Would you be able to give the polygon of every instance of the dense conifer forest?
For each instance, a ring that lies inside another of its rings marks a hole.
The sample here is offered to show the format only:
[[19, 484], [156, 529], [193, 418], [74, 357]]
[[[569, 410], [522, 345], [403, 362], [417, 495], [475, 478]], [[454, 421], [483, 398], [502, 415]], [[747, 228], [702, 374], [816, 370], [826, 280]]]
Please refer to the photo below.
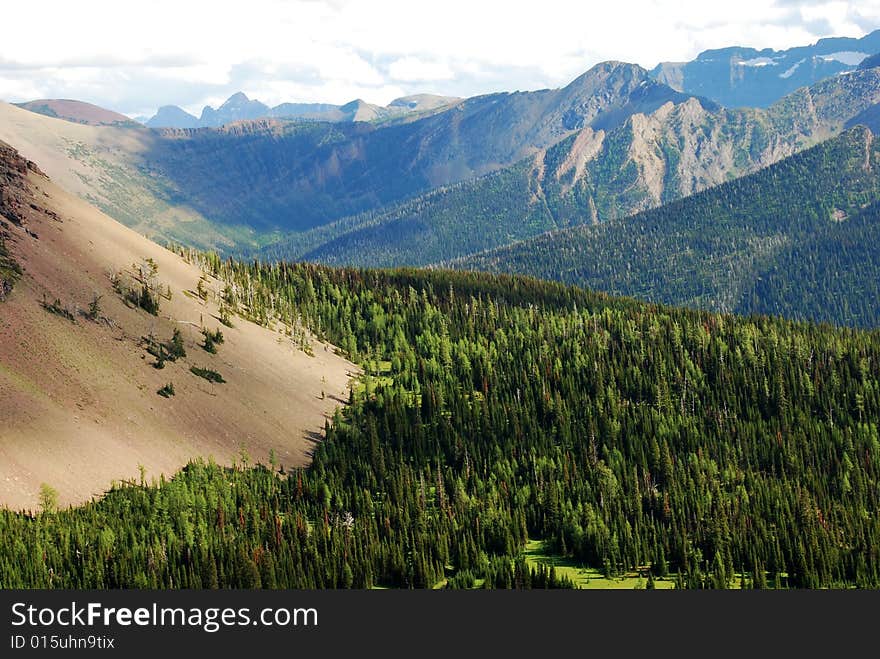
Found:
[[758, 172], [644, 213], [596, 225], [569, 228], [450, 263], [455, 268], [525, 274], [646, 300], [742, 314], [761, 313], [861, 327], [880, 327], [880, 225], [877, 201], [880, 197], [880, 146], [869, 129], [860, 126]]
[[634, 568], [674, 577], [679, 587], [867, 587], [880, 585], [880, 434], [880, 333], [785, 321], [763, 315], [746, 318], [650, 305], [526, 278], [437, 271], [331, 269], [321, 266], [243, 264], [187, 253], [228, 283], [222, 297], [230, 312], [262, 322], [281, 321], [330, 340], [366, 369], [316, 448], [310, 469], [252, 465], [244, 454], [234, 469], [194, 462], [170, 481], [121, 485], [93, 504], [57, 511], [49, 499], [39, 514], [0, 512], [0, 583], [4, 587], [115, 588], [314, 587], [566, 587], [572, 582], [526, 563], [521, 553], [528, 539], [543, 539], [548, 550], [613, 574]]

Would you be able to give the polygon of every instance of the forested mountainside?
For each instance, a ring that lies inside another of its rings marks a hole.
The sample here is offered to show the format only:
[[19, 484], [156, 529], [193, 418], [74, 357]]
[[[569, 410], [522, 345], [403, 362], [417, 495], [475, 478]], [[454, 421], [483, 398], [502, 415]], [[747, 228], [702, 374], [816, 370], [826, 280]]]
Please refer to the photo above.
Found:
[[85, 507], [36, 514], [0, 513], [0, 582], [6, 587], [431, 587], [517, 587], [571, 584], [553, 574], [528, 568], [522, 552], [528, 538], [544, 540], [548, 550], [614, 574], [634, 567], [683, 587], [877, 587], [880, 583], [880, 436], [880, 334], [757, 316], [748, 318], [650, 305], [525, 278], [439, 271], [371, 271], [300, 265], [241, 264], [187, 253], [227, 283], [223, 300], [231, 310], [254, 318], [302, 321], [365, 366], [364, 379], [351, 390], [349, 406], [330, 423], [309, 468], [276, 473], [278, 466], [252, 468], [245, 454], [233, 472], [197, 462], [169, 482], [122, 486]]
[[880, 97], [880, 69], [874, 68], [831, 79], [798, 91], [765, 110], [722, 110], [693, 98], [677, 105], [667, 104], [650, 113], [633, 115], [616, 128], [605, 130], [587, 126], [556, 145], [509, 168], [481, 178], [446, 187], [389, 208], [356, 216], [287, 238], [261, 250], [262, 257], [311, 260], [336, 265], [388, 266], [425, 265], [508, 244], [551, 230], [612, 220], [665, 204], [762, 168], [839, 133], [856, 121], [877, 128], [876, 108]]
[[876, 30], [860, 38], [824, 38], [811, 45], [782, 50], [735, 47], [706, 50], [691, 62], [662, 62], [650, 72], [652, 76], [677, 90], [710, 98], [727, 107], [767, 107], [785, 95], [799, 88], [829, 77], [853, 71], [870, 56], [880, 52], [880, 30]]
[[880, 146], [869, 128], [859, 127], [761, 171], [660, 208], [617, 221], [554, 232], [507, 247], [455, 261], [455, 268], [524, 273], [653, 301], [747, 314], [756, 312], [856, 326], [880, 326]]

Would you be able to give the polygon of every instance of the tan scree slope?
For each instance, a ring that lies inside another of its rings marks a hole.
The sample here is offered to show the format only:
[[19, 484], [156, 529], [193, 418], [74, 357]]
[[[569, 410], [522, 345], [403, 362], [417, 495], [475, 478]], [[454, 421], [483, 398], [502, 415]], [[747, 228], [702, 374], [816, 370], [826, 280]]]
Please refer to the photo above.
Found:
[[109, 214], [116, 220], [150, 237], [162, 234], [182, 243], [216, 246], [232, 244], [197, 211], [175, 201], [179, 191], [168, 179], [148, 170], [145, 154], [156, 148], [158, 134], [144, 127], [133, 125], [86, 125], [41, 115], [0, 101], [0, 139], [18, 150], [23, 157], [35, 162], [57, 184]]
[[[347, 397], [348, 382], [357, 367], [335, 354], [332, 347], [314, 342], [314, 357], [307, 356], [282, 334], [235, 317], [234, 328], [221, 327], [213, 295], [207, 304], [183, 292], [195, 290], [201, 270], [125, 227], [31, 170], [17, 211], [26, 218], [21, 227], [0, 219], [10, 251], [25, 272], [0, 307], [0, 504], [16, 509], [35, 509], [42, 482], [57, 489], [61, 505], [80, 502], [103, 493], [114, 480], [136, 478], [142, 464], [149, 478], [172, 474], [193, 457], [212, 457], [223, 464], [237, 460], [243, 447], [253, 461], [267, 462], [271, 449], [284, 467], [305, 464], [329, 414]], [[173, 291], [171, 301], [162, 299], [158, 317], [125, 305], [110, 283], [111, 272], [126, 271], [149, 256], [158, 266], [158, 280]], [[159, 340], [168, 340], [177, 326], [185, 338], [187, 357], [158, 371], [139, 341], [151, 331]], [[45, 310], [40, 301], [59, 299], [67, 308], [85, 310], [97, 291], [106, 321], [93, 322], [78, 314], [75, 323]], [[214, 356], [199, 347], [201, 325], [222, 330], [225, 340]], [[215, 385], [190, 373], [191, 364], [217, 370], [228, 382]], [[155, 392], [170, 381], [177, 394], [166, 400]], [[218, 292], [221, 284], [212, 280], [211, 287]]]
[[89, 103], [70, 99], [41, 99], [25, 103], [18, 106], [29, 111], [56, 117], [68, 121], [90, 125], [133, 124], [133, 120], [126, 116], [121, 114]]

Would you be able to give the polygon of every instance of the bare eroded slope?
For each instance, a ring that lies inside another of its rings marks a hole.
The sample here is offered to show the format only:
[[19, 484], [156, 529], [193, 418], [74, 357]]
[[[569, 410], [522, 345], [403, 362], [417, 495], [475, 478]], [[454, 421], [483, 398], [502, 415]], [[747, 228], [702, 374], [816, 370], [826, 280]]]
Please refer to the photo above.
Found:
[[[104, 491], [114, 480], [134, 478], [143, 464], [148, 478], [171, 474], [193, 457], [202, 456], [229, 463], [246, 451], [252, 460], [266, 462], [272, 449], [283, 466], [304, 465], [326, 419], [347, 395], [348, 380], [357, 367], [335, 354], [332, 347], [315, 342], [312, 357], [299, 350], [288, 336], [235, 317], [233, 329], [220, 325], [215, 295], [204, 302], [193, 294], [202, 273], [198, 268], [120, 224], [48, 180], [7, 149], [0, 152], [0, 169], [5, 165], [5, 179], [0, 175], [0, 227], [6, 236], [6, 247], [24, 272], [0, 305], [0, 504], [15, 508], [35, 508], [42, 482], [58, 490], [61, 504], [80, 502]], [[128, 272], [149, 257], [156, 263], [162, 290], [171, 289], [171, 300], [162, 299], [158, 317], [126, 305], [111, 284], [110, 274]], [[167, 341], [175, 328], [181, 328], [188, 356], [159, 370], [143, 347], [142, 337], [152, 333], [158, 340]], [[200, 326], [223, 331], [225, 340], [214, 356], [200, 348]], [[227, 383], [215, 385], [189, 372], [192, 365], [217, 370]], [[83, 314], [96, 293], [101, 296], [101, 319], [92, 322]], [[44, 297], [50, 304], [56, 299], [74, 315], [75, 322], [43, 308]], [[157, 389], [172, 381], [177, 394], [168, 399], [158, 396]], [[211, 281], [208, 289], [220, 290], [219, 282]]]

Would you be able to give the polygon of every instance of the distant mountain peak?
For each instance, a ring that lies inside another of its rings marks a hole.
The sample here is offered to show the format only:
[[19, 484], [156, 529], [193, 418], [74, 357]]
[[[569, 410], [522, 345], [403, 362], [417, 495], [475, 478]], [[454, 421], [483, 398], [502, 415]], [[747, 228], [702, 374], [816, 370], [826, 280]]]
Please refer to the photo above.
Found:
[[217, 127], [238, 121], [262, 118], [269, 115], [269, 107], [259, 101], [249, 99], [244, 92], [239, 91], [231, 96], [216, 110], [212, 106], [207, 106], [203, 109], [200, 121], [201, 126]]
[[18, 107], [35, 113], [76, 123], [94, 125], [123, 125], [133, 123], [130, 118], [119, 113], [85, 102], [72, 99], [41, 99], [28, 102], [14, 104]]
[[648, 71], [637, 64], [630, 63], [614, 60], [607, 60], [596, 64], [590, 68], [584, 73], [574, 80], [569, 86], [584, 80], [600, 78], [607, 78], [616, 75], [629, 75], [635, 78], [642, 79], [648, 79], [649, 75]]
[[584, 94], [591, 95], [598, 89], [611, 87], [617, 89], [634, 89], [642, 82], [651, 80], [648, 71], [637, 65], [616, 61], [604, 61], [593, 66], [575, 79], [565, 87], [564, 91], [570, 94]]
[[340, 110], [347, 111], [356, 109], [367, 105], [367, 102], [362, 99], [358, 98], [351, 101], [341, 106]]
[[827, 78], [854, 70], [874, 53], [880, 52], [880, 29], [860, 38], [837, 37], [820, 39], [815, 44], [780, 50], [736, 46], [703, 51], [691, 62], [662, 62], [649, 73], [652, 77], [679, 91], [709, 98], [727, 107], [769, 107], [783, 96]]
[[596, 129], [608, 129], [623, 122], [634, 113], [651, 113], [669, 101], [676, 104], [686, 100], [688, 96], [652, 79], [647, 71], [639, 65], [611, 60], [598, 63], [573, 81], [563, 89], [560, 107], [562, 114], [562, 125], [565, 130], [578, 130], [588, 125]]
[[[222, 108], [245, 105], [252, 102], [251, 99], [243, 92], [239, 91], [228, 98], [220, 107]], [[259, 101], [252, 101], [257, 102]]]
[[199, 123], [199, 119], [176, 105], [166, 105], [159, 108], [156, 114], [145, 123], [146, 126], [154, 128], [165, 128], [169, 127], [185, 129], [198, 127]]

